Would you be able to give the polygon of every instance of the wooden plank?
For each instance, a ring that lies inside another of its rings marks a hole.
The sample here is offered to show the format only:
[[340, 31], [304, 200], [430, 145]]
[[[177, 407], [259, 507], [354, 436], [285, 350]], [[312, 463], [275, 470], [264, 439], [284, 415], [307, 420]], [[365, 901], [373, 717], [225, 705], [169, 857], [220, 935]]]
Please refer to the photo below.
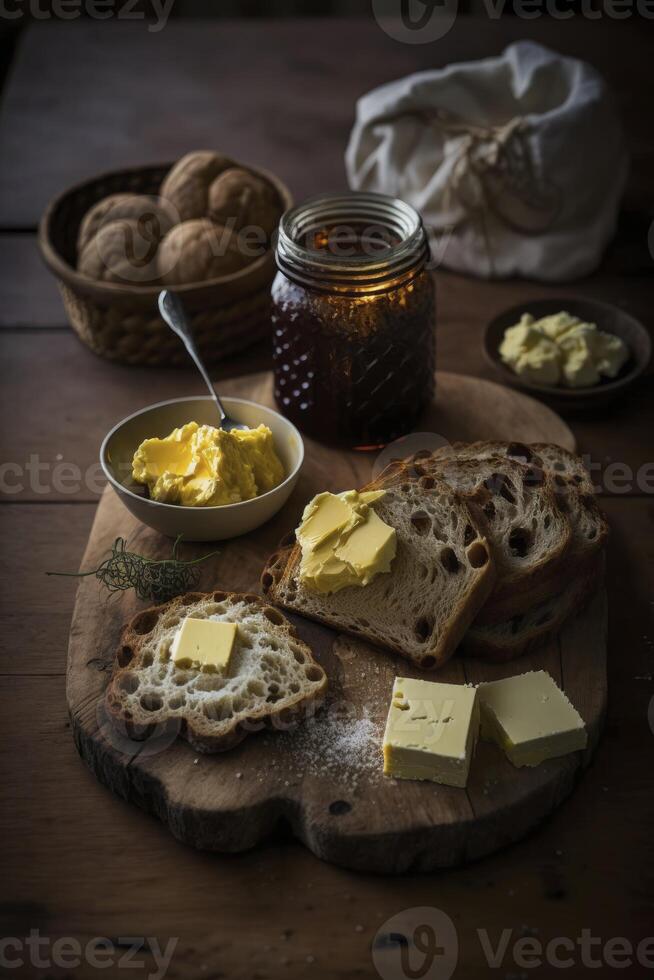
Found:
[[3, 546], [5, 569], [3, 587], [0, 591], [0, 620], [6, 640], [0, 670], [3, 675], [31, 675], [64, 676], [66, 668], [66, 654], [73, 600], [79, 580], [45, 576], [46, 570], [77, 571], [95, 512], [95, 504], [26, 504], [4, 504], [0, 510], [0, 520], [7, 531]]
[[[319, 861], [298, 845], [278, 839], [237, 857], [200, 854], [176, 843], [158, 822], [117, 799], [99, 785], [76, 756], [67, 722], [62, 679], [37, 676], [8, 678], [0, 687], [0, 775], [8, 801], [0, 816], [0, 857], [5, 877], [6, 904], [0, 911], [3, 935], [24, 936], [34, 927], [51, 938], [142, 935], [180, 938], [168, 977], [195, 980], [218, 974], [249, 980], [255, 975], [306, 980], [307, 971], [320, 978], [377, 977], [369, 951], [379, 927], [400, 910], [434, 905], [454, 918], [461, 952], [456, 977], [477, 980], [487, 969], [476, 930], [485, 929], [495, 945], [503, 929], [514, 929], [512, 941], [531, 929], [542, 942], [563, 935], [574, 939], [585, 926], [604, 939], [623, 935], [633, 943], [650, 934], [654, 859], [650, 821], [651, 788], [647, 761], [652, 750], [646, 710], [654, 691], [654, 680], [636, 679], [654, 671], [652, 612], [654, 509], [648, 500], [606, 501], [612, 528], [608, 574], [611, 599], [608, 726], [593, 765], [587, 770], [572, 797], [526, 840], [469, 867], [437, 875], [408, 875], [390, 879], [348, 872]], [[45, 632], [50, 617], [65, 600], [50, 594], [35, 614]], [[34, 549], [44, 528], [25, 524], [19, 548]], [[40, 570], [24, 569], [26, 585], [40, 586]], [[85, 965], [74, 976], [91, 980], [98, 972]], [[521, 972], [509, 957], [501, 974]], [[542, 968], [539, 974], [555, 977], [559, 973]], [[72, 509], [58, 505], [52, 512]], [[53, 654], [41, 649], [44, 660]]]
[[0, 328], [33, 328], [52, 327], [59, 328], [67, 326], [66, 314], [55, 282], [42, 261], [37, 248], [35, 236], [30, 234], [13, 235], [2, 234], [0, 238]]
[[[298, 199], [317, 192], [344, 187], [343, 153], [352, 123], [356, 98], [378, 84], [417, 70], [499, 53], [511, 41], [529, 37], [598, 65], [615, 89], [634, 157], [632, 184], [640, 204], [651, 200], [652, 147], [641, 126], [647, 111], [649, 50], [647, 34], [636, 21], [604, 18], [598, 21], [507, 18], [498, 19], [459, 17], [447, 35], [432, 44], [401, 44], [388, 37], [374, 21], [216, 22], [171, 22], [159, 34], [148, 33], [144, 24], [118, 20], [33, 23], [22, 40], [0, 113], [3, 154], [0, 163], [0, 226], [35, 226], [47, 200], [73, 182], [116, 167], [172, 159], [191, 149], [213, 146], [255, 165], [272, 168], [287, 182]], [[52, 106], [75, 107], [75, 111], [52, 112]], [[161, 111], [161, 92], [166, 92], [166, 116]]]
[[[37, 336], [12, 332], [0, 333], [0, 352], [5, 368], [4, 392], [7, 404], [23, 419], [24, 428], [5, 426], [3, 459], [19, 467], [6, 472], [4, 499], [57, 500], [96, 500], [103, 483], [98, 470], [98, 450], [104, 434], [122, 418], [144, 406], [164, 399], [203, 393], [202, 381], [192, 370], [139, 368], [112, 364], [92, 354], [71, 335], [44, 331]], [[572, 416], [569, 420], [581, 451], [590, 455], [594, 465], [614, 461], [626, 464], [635, 475], [652, 460], [647, 437], [654, 427], [654, 403], [646, 381], [634, 393], [601, 418], [601, 424]], [[478, 329], [470, 321], [458, 331], [453, 318], [451, 328], [437, 326], [440, 348], [444, 346], [443, 336], [450, 338], [438, 358], [440, 368], [470, 370], [478, 358], [477, 345]], [[265, 343], [252, 353], [230, 360], [214, 371], [214, 379], [233, 378], [245, 370], [260, 370], [270, 362]], [[33, 453], [46, 468], [37, 479], [25, 469]], [[438, 417], [424, 424], [440, 434], [449, 434]], [[627, 493], [643, 492], [645, 484], [639, 489], [634, 477], [627, 485]], [[78, 468], [73, 474], [55, 468], [65, 463]], [[64, 479], [55, 486], [53, 479], [56, 472]], [[624, 481], [616, 484], [621, 494]], [[516, 426], [526, 420], [515, 419]], [[220, 386], [228, 393], [228, 384]]]

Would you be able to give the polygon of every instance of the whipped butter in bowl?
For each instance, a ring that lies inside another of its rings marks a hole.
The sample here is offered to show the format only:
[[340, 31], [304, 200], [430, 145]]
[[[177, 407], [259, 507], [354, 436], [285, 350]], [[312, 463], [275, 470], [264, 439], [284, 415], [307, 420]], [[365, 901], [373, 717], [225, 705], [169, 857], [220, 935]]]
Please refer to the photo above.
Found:
[[618, 307], [594, 300], [569, 296], [537, 300], [526, 300], [496, 316], [486, 327], [482, 349], [486, 358], [509, 385], [535, 394], [560, 410], [595, 409], [609, 403], [631, 385], [647, 369], [651, 356], [651, 341], [647, 330], [637, 319]]
[[209, 396], [174, 400], [150, 406], [125, 419], [111, 430], [102, 444], [100, 458], [104, 473], [128, 510], [143, 523], [173, 538], [180, 534], [188, 541], [211, 541], [228, 539], [248, 532], [269, 520], [285, 503], [296, 484], [304, 457], [303, 440], [294, 425], [274, 410], [244, 399], [225, 397], [223, 401], [230, 416], [249, 428], [230, 432], [216, 428], [216, 404]]

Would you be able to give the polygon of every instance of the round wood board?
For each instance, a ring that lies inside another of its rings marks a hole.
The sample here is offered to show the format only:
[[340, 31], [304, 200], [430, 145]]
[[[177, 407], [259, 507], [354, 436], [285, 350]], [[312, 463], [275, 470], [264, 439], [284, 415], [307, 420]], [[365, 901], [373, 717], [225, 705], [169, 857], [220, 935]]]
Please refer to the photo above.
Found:
[[[454, 683], [479, 682], [543, 667], [560, 683], [585, 720], [589, 733], [589, 749], [530, 769], [515, 769], [495, 745], [479, 742], [465, 791], [425, 782], [398, 781], [382, 776], [380, 745], [394, 676], [420, 676], [408, 662], [298, 617], [291, 617], [303, 639], [309, 643], [330, 677], [328, 705], [294, 731], [256, 733], [227, 754], [199, 757], [183, 739], [156, 732], [140, 743], [108, 723], [102, 702], [123, 623], [146, 605], [130, 593], [108, 594], [94, 577], [82, 578], [71, 627], [66, 696], [79, 752], [98, 778], [116, 793], [161, 818], [177, 838], [197, 848], [227, 852], [243, 851], [285, 826], [320, 858], [355, 869], [391, 873], [453, 866], [487, 854], [525, 835], [565, 798], [597, 744], [606, 704], [606, 603], [603, 591], [556, 639], [513, 664], [495, 665], [457, 656], [433, 677]], [[257, 532], [222, 544], [218, 555], [203, 565], [199, 590], [259, 591], [258, 580], [265, 559], [288, 530], [296, 526], [305, 502], [318, 490], [357, 487], [369, 480], [374, 456], [336, 451], [307, 440], [306, 461], [299, 484], [283, 511]], [[575, 442], [565, 424], [547, 408], [513, 391], [485, 381], [441, 373], [438, 378], [438, 398], [428, 425], [451, 440], [498, 439], [558, 442], [573, 450]], [[160, 557], [170, 554], [171, 541], [137, 523], [108, 487], [102, 497], [81, 568], [96, 568], [119, 534], [139, 553]], [[270, 404], [272, 395], [269, 375], [255, 375], [221, 385], [225, 392]], [[214, 548], [196, 544], [185, 547], [185, 556], [196, 557]]]

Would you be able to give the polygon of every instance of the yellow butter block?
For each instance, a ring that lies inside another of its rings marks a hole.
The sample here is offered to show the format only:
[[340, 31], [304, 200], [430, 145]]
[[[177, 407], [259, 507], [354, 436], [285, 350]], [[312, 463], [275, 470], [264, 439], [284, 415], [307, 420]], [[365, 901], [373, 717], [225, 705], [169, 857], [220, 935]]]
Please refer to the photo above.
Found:
[[237, 634], [237, 624], [210, 619], [199, 619], [188, 617], [183, 622], [171, 645], [171, 655], [176, 666], [185, 669], [194, 667], [211, 672], [227, 673]]
[[585, 749], [587, 742], [587, 733], [582, 719], [572, 704], [547, 672], [541, 670], [482, 684], [478, 686], [481, 714], [481, 734], [484, 739], [494, 741], [501, 746], [514, 766], [535, 766], [548, 759]]
[[479, 715], [476, 689], [472, 687], [396, 677], [383, 740], [384, 774], [398, 778], [429, 780], [456, 787], [465, 787], [479, 727]]

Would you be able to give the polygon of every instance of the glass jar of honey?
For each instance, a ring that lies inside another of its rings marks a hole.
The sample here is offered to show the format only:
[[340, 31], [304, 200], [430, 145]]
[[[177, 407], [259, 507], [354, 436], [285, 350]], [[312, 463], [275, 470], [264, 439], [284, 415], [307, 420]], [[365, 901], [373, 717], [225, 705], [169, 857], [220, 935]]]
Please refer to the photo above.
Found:
[[410, 431], [433, 396], [435, 360], [435, 313], [433, 281], [428, 270], [429, 247], [418, 212], [400, 200], [371, 192], [318, 197], [286, 212], [281, 219], [276, 252], [278, 271], [272, 287], [273, 315], [275, 396], [279, 409], [305, 433], [326, 442], [363, 450], [380, 447]]

